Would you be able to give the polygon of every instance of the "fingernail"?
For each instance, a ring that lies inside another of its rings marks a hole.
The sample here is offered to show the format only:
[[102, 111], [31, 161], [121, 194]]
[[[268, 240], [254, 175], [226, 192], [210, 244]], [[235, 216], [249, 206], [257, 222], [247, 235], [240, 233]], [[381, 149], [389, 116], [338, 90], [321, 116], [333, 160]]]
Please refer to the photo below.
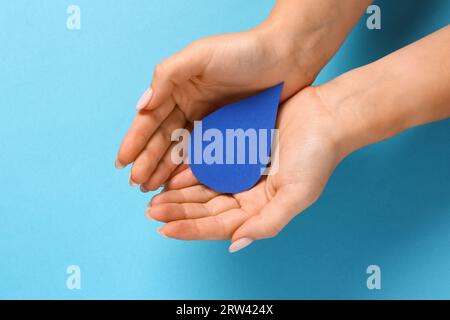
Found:
[[130, 175], [129, 182], [130, 186], [135, 187], [139, 186], [138, 185], [138, 183], [134, 182], [131, 177]]
[[230, 253], [234, 253], [250, 245], [253, 241], [252, 239], [244, 237], [244, 238], [239, 239], [234, 242], [230, 245], [229, 250]]
[[141, 184], [140, 189], [141, 192], [146, 193], [149, 191], [145, 186]]
[[139, 110], [140, 110], [146, 107], [150, 101], [152, 97], [153, 93], [153, 90], [150, 88], [148, 88], [143, 94], [139, 100], [136, 105], [136, 109]]
[[159, 227], [157, 230], [157, 231], [161, 236], [166, 237], [167, 237], [165, 234], [163, 229], [165, 228], [163, 227]]
[[122, 164], [119, 160], [115, 160], [115, 164], [114, 164], [116, 169], [120, 170], [121, 169], [125, 168], [126, 165]]
[[152, 217], [150, 215], [150, 209], [151, 208], [147, 207], [144, 215], [146, 215], [144, 216], [150, 219], [152, 219]]

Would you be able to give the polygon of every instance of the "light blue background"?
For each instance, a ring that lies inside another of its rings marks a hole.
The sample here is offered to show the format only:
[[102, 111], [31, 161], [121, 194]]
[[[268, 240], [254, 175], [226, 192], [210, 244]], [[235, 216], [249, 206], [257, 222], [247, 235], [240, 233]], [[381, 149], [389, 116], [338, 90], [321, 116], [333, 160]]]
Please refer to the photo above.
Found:
[[[338, 167], [320, 200], [297, 218], [275, 239], [260, 241], [234, 256], [227, 253], [228, 242], [184, 242], [162, 238], [155, 231], [157, 223], [146, 220], [143, 215], [149, 197], [128, 186], [128, 171], [115, 171], [113, 164], [119, 143], [135, 113], [134, 104], [149, 82], [155, 64], [197, 38], [213, 34], [241, 30], [254, 26], [265, 18], [274, 2], [261, 0], [119, 1], [94, 0], [58, 1], [0, 1], [0, 298], [166, 298], [343, 298], [366, 299], [393, 298], [450, 298], [450, 119], [408, 131], [393, 139], [355, 152]], [[387, 1], [378, 2], [382, 10], [382, 31], [368, 31], [364, 21], [357, 26], [342, 49], [321, 74], [318, 81], [326, 81], [347, 70], [368, 63], [449, 23], [450, 1]], [[80, 32], [66, 30], [66, 7], [73, 3], [81, 5], [82, 25]], [[371, 263], [382, 267], [382, 291], [369, 291], [366, 287], [366, 269]], [[66, 290], [66, 267], [72, 264], [80, 265], [82, 274], [82, 290]]]

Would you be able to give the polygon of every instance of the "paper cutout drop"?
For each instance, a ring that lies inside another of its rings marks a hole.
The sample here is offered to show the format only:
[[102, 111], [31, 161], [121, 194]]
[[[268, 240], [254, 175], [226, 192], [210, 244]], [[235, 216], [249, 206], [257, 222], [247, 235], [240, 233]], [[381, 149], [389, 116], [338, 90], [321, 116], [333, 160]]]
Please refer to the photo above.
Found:
[[222, 193], [238, 193], [250, 189], [258, 182], [267, 165], [271, 152], [271, 142], [275, 125], [280, 98], [283, 85], [282, 83], [238, 102], [227, 105], [207, 116], [201, 121], [196, 121], [190, 137], [188, 151], [188, 159], [192, 172], [200, 182], [212, 189]]

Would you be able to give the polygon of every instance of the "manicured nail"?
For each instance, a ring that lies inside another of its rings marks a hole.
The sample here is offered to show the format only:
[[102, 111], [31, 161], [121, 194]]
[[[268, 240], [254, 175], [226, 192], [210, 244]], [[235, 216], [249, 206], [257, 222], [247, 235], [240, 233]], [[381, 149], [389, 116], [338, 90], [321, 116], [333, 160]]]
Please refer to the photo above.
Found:
[[164, 227], [159, 227], [157, 230], [157, 231], [161, 236], [166, 237], [167, 237], [164, 232]]
[[118, 160], [115, 160], [115, 164], [114, 164], [116, 169], [120, 170], [121, 169], [125, 168], [127, 166], [123, 164]]
[[129, 184], [133, 187], [137, 187], [139, 184], [133, 181], [131, 177], [131, 175], [129, 179]]
[[150, 88], [148, 88], [143, 94], [139, 100], [136, 105], [136, 109], [139, 110], [140, 110], [146, 107], [150, 101], [152, 97], [153, 93], [153, 90]]
[[149, 191], [145, 186], [141, 184], [140, 189], [141, 192], [146, 193]]
[[230, 245], [229, 250], [230, 253], [234, 253], [250, 245], [253, 241], [252, 239], [244, 237], [244, 238], [239, 239], [234, 242]]
[[144, 216], [145, 214], [145, 218], [146, 217], [153, 220], [153, 219], [150, 215], [150, 209], [151, 208], [147, 207]]

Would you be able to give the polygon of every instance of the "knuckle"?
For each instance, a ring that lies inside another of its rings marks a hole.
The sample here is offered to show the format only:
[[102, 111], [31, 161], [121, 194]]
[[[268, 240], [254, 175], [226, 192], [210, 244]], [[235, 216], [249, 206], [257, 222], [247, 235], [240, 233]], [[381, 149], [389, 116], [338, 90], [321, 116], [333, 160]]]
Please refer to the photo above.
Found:
[[270, 225], [266, 227], [265, 232], [264, 232], [267, 238], [273, 238], [277, 236], [280, 232], [282, 228], [280, 226], [276, 225]]
[[321, 192], [316, 189], [318, 188], [311, 187], [310, 188], [306, 188], [306, 189], [304, 192], [304, 197], [307, 205], [309, 206], [313, 204], [320, 196]]
[[148, 139], [148, 135], [147, 130], [144, 129], [146, 128], [139, 127], [134, 130], [134, 138], [137, 143], [143, 143], [147, 141]]
[[165, 68], [164, 66], [164, 62], [161, 62], [156, 65], [155, 64], [154, 73], [154, 78], [159, 78], [163, 77], [165, 72], [164, 73]]
[[160, 127], [159, 132], [162, 137], [164, 141], [169, 140], [170, 140], [173, 131], [172, 129], [169, 125], [165, 124], [162, 124]]
[[279, 230], [278, 230], [274, 228], [270, 228], [266, 233], [267, 238], [272, 238], [276, 237], [279, 233]]

